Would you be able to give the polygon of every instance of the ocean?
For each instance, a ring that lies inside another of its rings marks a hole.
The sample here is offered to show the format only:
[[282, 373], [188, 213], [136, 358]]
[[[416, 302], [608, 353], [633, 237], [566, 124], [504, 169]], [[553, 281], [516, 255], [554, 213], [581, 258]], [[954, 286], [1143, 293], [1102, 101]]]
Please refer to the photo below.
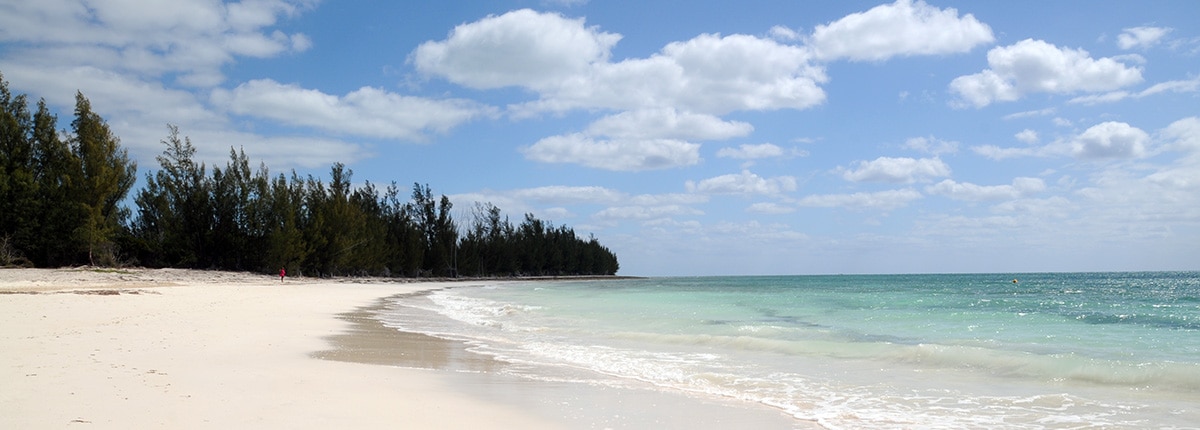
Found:
[[1073, 273], [688, 277], [581, 281], [506, 282], [486, 287], [449, 288], [424, 294], [391, 298], [379, 317], [389, 327], [468, 343], [473, 351], [507, 363], [503, 372], [530, 379], [596, 385], [621, 390], [657, 390], [773, 407], [798, 419], [833, 429], [911, 428], [1200, 428], [1200, 272], [1152, 272], [1148, 273]]

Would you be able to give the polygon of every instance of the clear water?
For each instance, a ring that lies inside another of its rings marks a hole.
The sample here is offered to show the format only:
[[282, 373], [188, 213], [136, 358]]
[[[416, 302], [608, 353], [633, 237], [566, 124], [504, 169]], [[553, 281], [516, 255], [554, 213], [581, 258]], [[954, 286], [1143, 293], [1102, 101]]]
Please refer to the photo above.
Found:
[[665, 390], [768, 405], [831, 428], [1200, 428], [1200, 272], [1151, 273], [995, 274], [667, 278], [597, 281], [506, 283], [484, 288], [451, 288], [426, 295], [396, 298], [380, 317], [391, 327], [469, 342], [475, 350], [515, 364], [507, 370], [528, 378], [596, 384], [619, 388]]

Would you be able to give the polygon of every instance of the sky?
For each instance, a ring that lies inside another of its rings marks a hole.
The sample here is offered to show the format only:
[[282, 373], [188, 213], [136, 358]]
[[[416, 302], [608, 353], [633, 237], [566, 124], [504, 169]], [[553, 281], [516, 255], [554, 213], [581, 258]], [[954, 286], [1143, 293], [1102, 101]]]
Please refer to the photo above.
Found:
[[138, 163], [140, 176], [155, 170], [170, 124], [177, 125], [209, 166], [224, 166], [233, 147], [277, 174], [295, 172], [325, 178], [336, 161], [352, 169], [354, 184], [424, 184], [452, 199], [457, 220], [467, 223], [477, 202], [491, 202], [518, 224], [527, 213], [596, 238], [618, 255], [622, 274], [645, 276], [989, 272], [1200, 270], [1200, 26], [1200, 1], [1054, 1], [640, 1], [563, 0], [428, 2], [406, 1], [216, 0], [0, 0], [0, 71], [14, 93], [45, 99], [69, 128], [76, 90], [84, 93]]

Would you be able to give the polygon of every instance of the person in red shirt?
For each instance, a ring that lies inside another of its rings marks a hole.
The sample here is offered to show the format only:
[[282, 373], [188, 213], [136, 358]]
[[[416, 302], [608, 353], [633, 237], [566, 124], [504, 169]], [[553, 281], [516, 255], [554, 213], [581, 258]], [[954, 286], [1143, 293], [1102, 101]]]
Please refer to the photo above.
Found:
[[286, 275], [286, 271], [285, 268], [281, 267], [279, 274], [281, 282], [282, 284]]

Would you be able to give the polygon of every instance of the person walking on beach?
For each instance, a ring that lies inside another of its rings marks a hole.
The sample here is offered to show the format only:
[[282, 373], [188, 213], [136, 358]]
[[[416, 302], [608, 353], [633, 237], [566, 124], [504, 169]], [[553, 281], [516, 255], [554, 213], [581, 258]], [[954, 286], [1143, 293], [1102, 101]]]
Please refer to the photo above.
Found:
[[281, 267], [279, 274], [281, 283], [283, 283], [286, 275], [286, 271], [284, 267]]

